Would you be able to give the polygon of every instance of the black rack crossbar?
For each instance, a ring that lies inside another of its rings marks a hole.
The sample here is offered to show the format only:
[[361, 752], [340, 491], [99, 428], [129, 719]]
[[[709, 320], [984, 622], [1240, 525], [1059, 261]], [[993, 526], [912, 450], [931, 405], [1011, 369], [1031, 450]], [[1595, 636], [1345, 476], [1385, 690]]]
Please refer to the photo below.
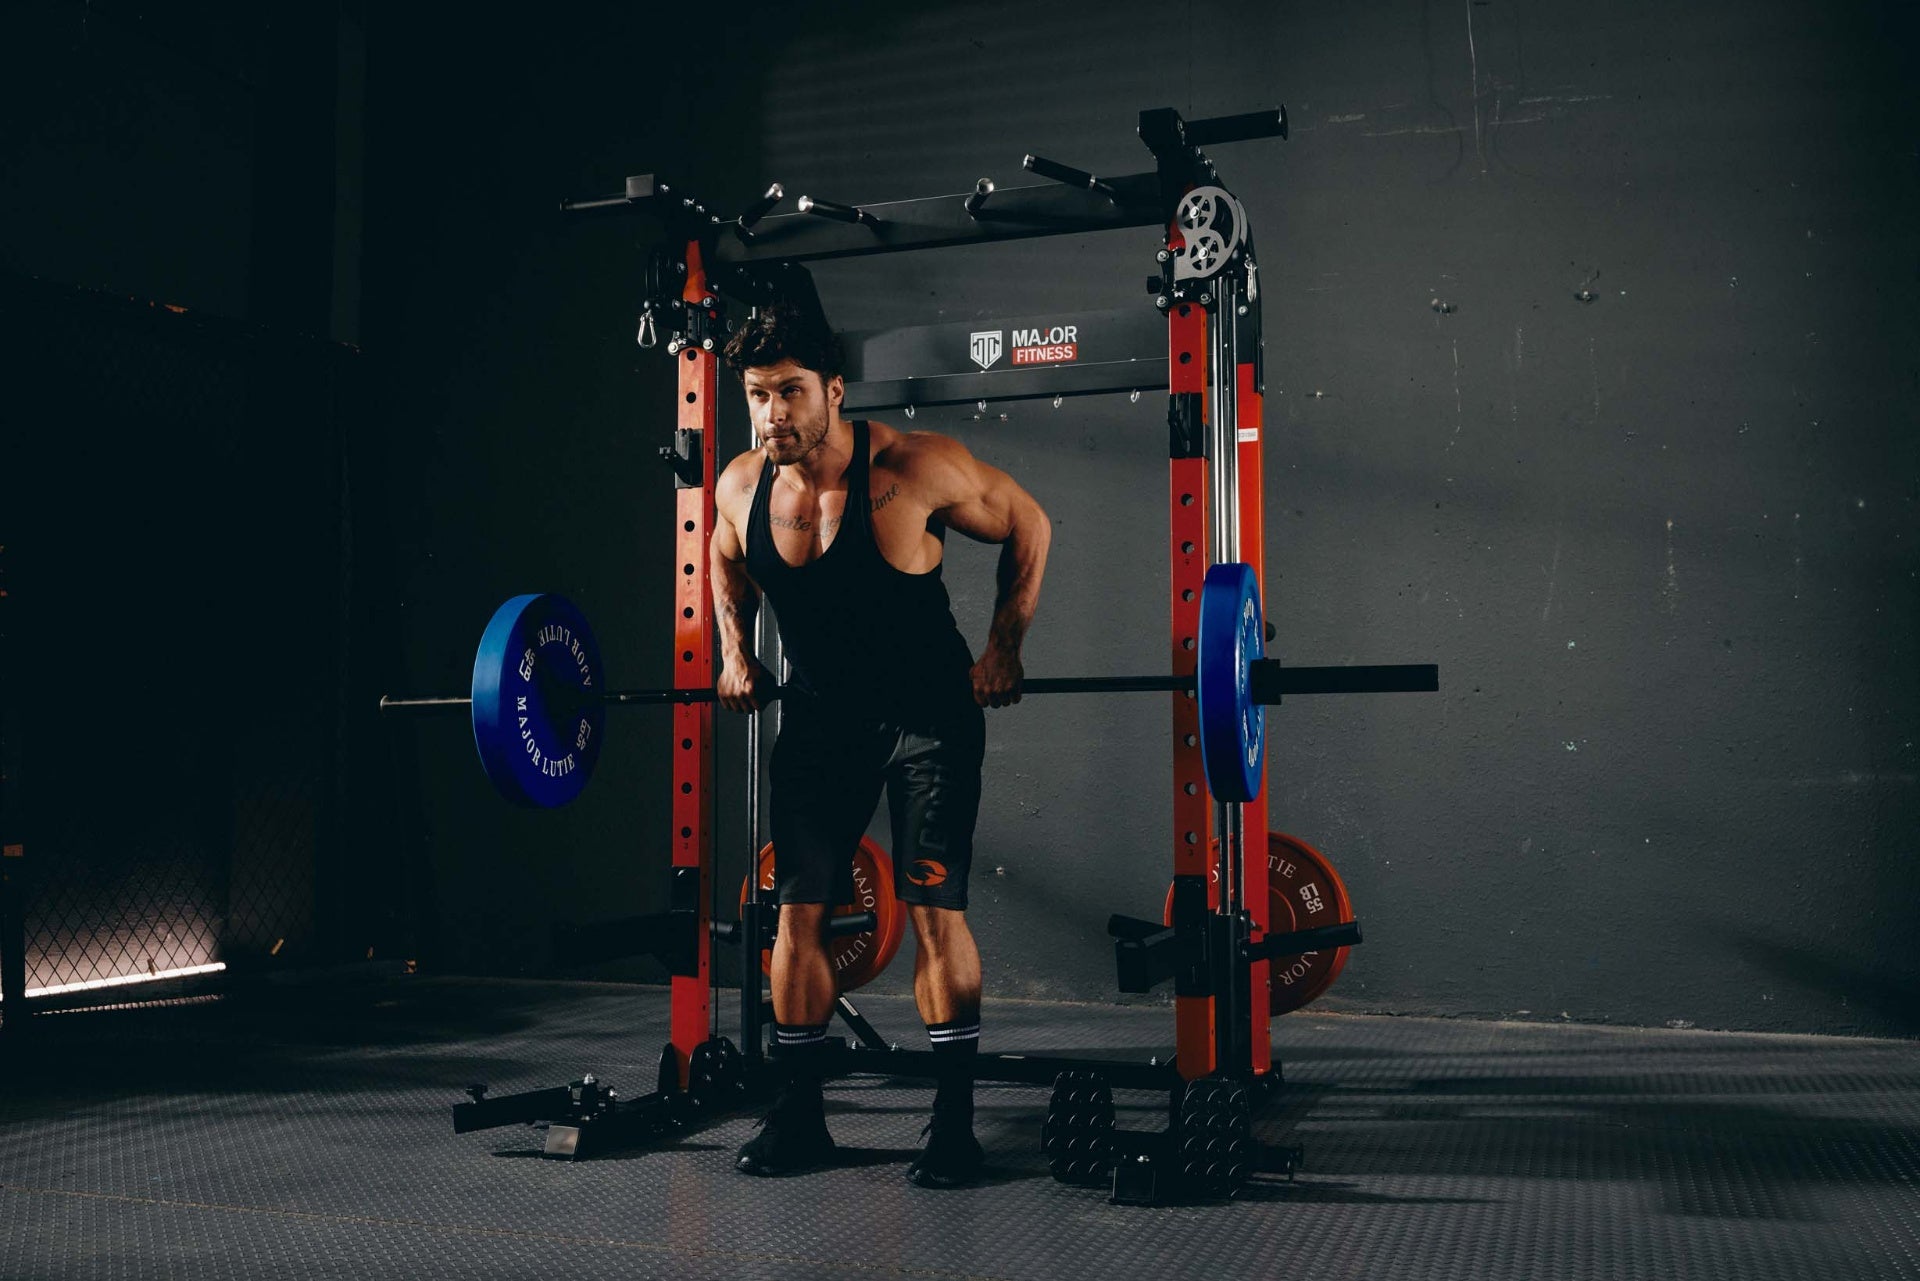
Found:
[[847, 410], [859, 410], [1017, 400], [1166, 388], [1167, 383], [1166, 322], [1154, 309], [1144, 308], [1071, 313], [1038, 313], [1024, 317], [852, 332], [844, 336], [847, 353]]
[[[1180, 1081], [1179, 1072], [1171, 1057], [1156, 1063], [1004, 1053], [980, 1053], [974, 1058], [972, 1075], [978, 1081], [1050, 1085], [1062, 1071], [1099, 1071], [1113, 1088], [1138, 1089], [1169, 1089]], [[838, 1065], [840, 1072], [849, 1075], [892, 1076], [914, 1079], [938, 1078], [947, 1068], [932, 1051], [849, 1048]]]
[[1166, 217], [1158, 174], [1140, 173], [1108, 180], [1114, 197], [1053, 183], [997, 190], [973, 215], [965, 207], [973, 192], [858, 206], [873, 219], [872, 225], [849, 223], [804, 213], [768, 216], [756, 224], [751, 242], [722, 237], [715, 246], [716, 262], [729, 265], [761, 261], [802, 262], [952, 246], [1161, 225]]
[[922, 407], [975, 403], [980, 401], [1007, 402], [1165, 388], [1168, 361], [1161, 359], [1137, 362], [1108, 362], [1011, 371], [998, 375], [958, 375], [848, 384], [844, 408], [853, 411], [873, 411], [907, 406]]

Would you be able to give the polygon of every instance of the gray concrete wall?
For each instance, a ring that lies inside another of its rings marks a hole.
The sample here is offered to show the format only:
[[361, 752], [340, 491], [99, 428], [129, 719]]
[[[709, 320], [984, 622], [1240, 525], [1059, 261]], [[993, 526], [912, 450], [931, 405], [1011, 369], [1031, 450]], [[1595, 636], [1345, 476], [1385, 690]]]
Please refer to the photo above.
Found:
[[[686, 64], [638, 18], [552, 31], [370, 32], [368, 346], [392, 365], [396, 680], [458, 689], [486, 613], [515, 590], [560, 589], [597, 619], [618, 684], [668, 680], [670, 481], [651, 455], [672, 425], [664, 363], [633, 352], [637, 229], [562, 228], [544, 214], [555, 196], [612, 189], [626, 172], [677, 167], [726, 207], [766, 183], [850, 202], [965, 190], [982, 174], [1013, 183], [1026, 150], [1106, 173], [1144, 168], [1134, 114], [1164, 104], [1196, 117], [1286, 102], [1294, 138], [1218, 148], [1223, 175], [1255, 220], [1266, 284], [1269, 610], [1289, 663], [1438, 661], [1441, 695], [1299, 700], [1274, 714], [1269, 775], [1278, 826], [1319, 846], [1341, 867], [1369, 935], [1327, 1003], [1362, 1010], [1901, 1034], [1916, 1031], [1914, 439], [1916, 220], [1911, 22], [1890, 6], [1458, 4], [1156, 6], [1124, 0], [1099, 6], [785, 6]], [[993, 994], [1111, 1000], [1108, 912], [1153, 913], [1168, 872], [1167, 729], [1156, 699], [1041, 700], [993, 715], [974, 918]], [[480, 969], [540, 968], [548, 920], [658, 906], [664, 882], [666, 729], [629, 713], [587, 798], [562, 815], [511, 813], [483, 788], [457, 725], [406, 730], [395, 764], [416, 792], [441, 956]], [[1151, 395], [918, 414], [1022, 478], [1056, 518], [1054, 557], [1027, 661], [1032, 674], [1153, 670], [1165, 636], [1164, 401]], [[835, 322], [851, 329], [1143, 304], [1153, 236], [1120, 234], [824, 266], [815, 274]], [[978, 643], [991, 605], [991, 551], [955, 541], [946, 573], [963, 626]], [[738, 723], [726, 728], [723, 876], [742, 868]]]

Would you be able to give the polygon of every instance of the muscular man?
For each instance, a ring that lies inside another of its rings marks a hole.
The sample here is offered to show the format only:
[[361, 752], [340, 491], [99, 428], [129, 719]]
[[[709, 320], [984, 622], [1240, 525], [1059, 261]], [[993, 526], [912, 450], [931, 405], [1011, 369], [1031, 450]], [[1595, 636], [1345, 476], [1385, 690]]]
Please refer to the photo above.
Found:
[[[825, 1032], [837, 993], [824, 930], [831, 906], [852, 900], [851, 857], [885, 787], [891, 812], [895, 877], [918, 939], [914, 991], [938, 1067], [929, 1141], [907, 1172], [920, 1187], [951, 1187], [973, 1180], [983, 1159], [973, 1132], [973, 1057], [978, 1041], [982, 967], [964, 915], [984, 744], [983, 708], [1020, 700], [1020, 646], [1036, 606], [1050, 535], [1046, 513], [1017, 483], [948, 437], [841, 417], [844, 390], [839, 343], [816, 311], [779, 306], [760, 310], [726, 345], [727, 364], [742, 378], [759, 447], [735, 458], [719, 479], [711, 569], [724, 660], [717, 690], [721, 706], [740, 713], [758, 708], [774, 679], [754, 657], [749, 633], [761, 591], [772, 601], [797, 692], [787, 695], [769, 778], [779, 917], [771, 979], [775, 1024], [772, 1057], [786, 1084], [759, 1132], [739, 1153], [738, 1168], [752, 1174], [784, 1174], [828, 1162], [833, 1151], [821, 1094]], [[941, 574], [944, 530], [1001, 545], [995, 610], [984, 651], [975, 662], [953, 619]]]

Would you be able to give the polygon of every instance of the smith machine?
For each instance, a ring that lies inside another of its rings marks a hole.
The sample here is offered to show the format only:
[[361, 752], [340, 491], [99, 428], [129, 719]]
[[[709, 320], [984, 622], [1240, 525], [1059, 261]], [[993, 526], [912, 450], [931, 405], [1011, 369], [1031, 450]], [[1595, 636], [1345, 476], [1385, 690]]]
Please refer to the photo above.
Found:
[[[1148, 226], [1164, 233], [1148, 285], [1153, 308], [1053, 316], [1043, 328], [971, 322], [848, 335], [848, 412], [1165, 389], [1169, 397], [1170, 672], [1153, 676], [1032, 679], [1027, 692], [1171, 691], [1173, 762], [1172, 887], [1162, 920], [1113, 916], [1119, 990], [1142, 993], [1171, 978], [1175, 993], [1175, 1057], [1144, 1062], [980, 1053], [978, 1079], [1053, 1086], [1041, 1142], [1056, 1179], [1108, 1185], [1116, 1203], [1231, 1194], [1257, 1171], [1293, 1173], [1301, 1151], [1255, 1141], [1253, 1119], [1282, 1078], [1271, 1052], [1270, 1018], [1323, 992], [1361, 936], [1336, 873], [1313, 849], [1267, 830], [1263, 710], [1287, 694], [1437, 690], [1435, 666], [1284, 668], [1263, 654], [1274, 630], [1260, 619], [1264, 552], [1260, 279], [1250, 222], [1202, 147], [1287, 134], [1285, 109], [1188, 122], [1168, 107], [1140, 113], [1138, 133], [1155, 160], [1151, 171], [1107, 179], [1029, 154], [1023, 167], [1048, 183], [998, 190], [985, 178], [972, 193], [853, 207], [802, 195], [793, 214], [773, 214], [785, 195], [778, 184], [733, 220], [653, 175], [630, 177], [619, 194], [562, 204], [572, 214], [648, 213], [669, 229], [649, 260], [639, 344], [662, 347], [678, 366], [677, 427], [664, 450], [676, 487], [674, 689], [606, 692], [586, 620], [557, 597], [518, 597], [501, 608], [481, 645], [472, 699], [383, 699], [389, 709], [471, 706], [482, 757], [495, 782], [522, 804], [563, 804], [591, 773], [606, 705], [669, 703], [675, 737], [669, 910], [563, 932], [558, 953], [577, 962], [650, 952], [672, 971], [671, 1030], [653, 1094], [623, 1100], [589, 1074], [567, 1086], [493, 1098], [479, 1085], [453, 1111], [456, 1132], [545, 1121], [547, 1154], [568, 1157], [672, 1136], [759, 1097], [766, 1081], [763, 1028], [772, 1016], [757, 979], [778, 915], [760, 876], [750, 877], [735, 921], [721, 920], [714, 872], [714, 640], [706, 548], [713, 525], [718, 354], [729, 331], [722, 297], [760, 306], [781, 295], [817, 304], [806, 262]], [[840, 1074], [933, 1076], [932, 1053], [892, 1048], [843, 994], [837, 1008], [855, 1040], [840, 1042]], [[899, 915], [885, 896], [833, 920], [868, 977], [898, 943]], [[741, 959], [740, 1041], [720, 1035], [712, 962], [716, 943], [736, 947]], [[1112, 1089], [1166, 1091], [1169, 1123], [1163, 1133], [1116, 1130]], [[749, 781], [750, 825], [758, 848], [758, 783]], [[750, 731], [750, 780], [758, 763], [758, 715]], [[886, 859], [866, 850], [860, 867], [885, 870]], [[527, 730], [528, 701], [545, 713]], [[877, 916], [893, 915], [889, 941]]]

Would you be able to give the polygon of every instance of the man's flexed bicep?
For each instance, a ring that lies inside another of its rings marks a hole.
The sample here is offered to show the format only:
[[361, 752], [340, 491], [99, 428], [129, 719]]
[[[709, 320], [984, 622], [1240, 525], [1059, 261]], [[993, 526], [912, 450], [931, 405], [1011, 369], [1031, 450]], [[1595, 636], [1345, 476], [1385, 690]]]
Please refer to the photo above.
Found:
[[959, 443], [943, 437], [929, 437], [916, 479], [935, 517], [950, 528], [979, 541], [1001, 545], [994, 612], [987, 643], [971, 673], [976, 701], [988, 707], [1019, 701], [1023, 673], [1019, 650], [1037, 607], [1051, 535], [1050, 520], [1038, 502], [1007, 473], [977, 459]]
[[934, 516], [945, 526], [983, 543], [1004, 544], [1016, 538], [1042, 536], [1051, 527], [1039, 503], [1007, 473], [973, 456], [962, 444], [949, 438], [931, 437], [915, 467], [917, 486], [924, 494]]

